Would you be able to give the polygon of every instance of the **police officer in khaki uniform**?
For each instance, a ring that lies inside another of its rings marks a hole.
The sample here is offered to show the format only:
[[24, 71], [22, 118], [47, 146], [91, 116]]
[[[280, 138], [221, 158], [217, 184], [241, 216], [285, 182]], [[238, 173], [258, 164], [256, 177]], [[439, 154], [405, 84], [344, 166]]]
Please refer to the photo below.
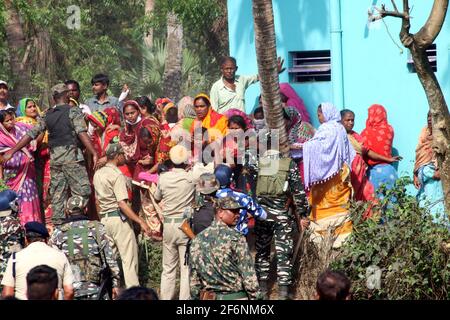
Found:
[[124, 151], [120, 144], [116, 143], [110, 143], [106, 150], [107, 164], [96, 172], [93, 180], [95, 191], [99, 215], [101, 219], [101, 223], [105, 226], [107, 235], [112, 239], [121, 257], [125, 283], [126, 287], [139, 286], [138, 273], [138, 248], [135, 235], [130, 221], [138, 223], [145, 234], [151, 237], [151, 232], [145, 221], [135, 214], [127, 202], [128, 198], [127, 183], [126, 178], [117, 167], [125, 164], [125, 156]]
[[74, 292], [73, 287], [73, 274], [68, 259], [62, 252], [47, 245], [49, 234], [46, 228], [42, 223], [36, 222], [29, 222], [25, 224], [25, 240], [26, 248], [17, 253], [14, 253], [8, 261], [7, 268], [1, 283], [3, 287], [2, 297], [13, 296], [19, 299], [27, 300], [27, 283], [26, 278], [29, 271], [33, 268], [39, 265], [47, 265], [57, 270], [58, 278], [58, 287], [63, 289], [65, 301], [73, 299]]

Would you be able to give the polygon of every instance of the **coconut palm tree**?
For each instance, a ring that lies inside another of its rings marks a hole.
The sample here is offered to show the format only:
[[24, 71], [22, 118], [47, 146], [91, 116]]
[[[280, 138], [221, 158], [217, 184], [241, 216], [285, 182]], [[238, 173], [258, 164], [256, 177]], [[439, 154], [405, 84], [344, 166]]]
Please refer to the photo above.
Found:
[[283, 111], [280, 93], [278, 73], [278, 67], [276, 47], [276, 42], [273, 11], [272, 4], [272, 0], [253, 0], [253, 12], [255, 36], [256, 52], [261, 90], [261, 95], [265, 118], [270, 129], [277, 129], [279, 134], [279, 151], [285, 156], [289, 155], [289, 148], [288, 139], [283, 116]]

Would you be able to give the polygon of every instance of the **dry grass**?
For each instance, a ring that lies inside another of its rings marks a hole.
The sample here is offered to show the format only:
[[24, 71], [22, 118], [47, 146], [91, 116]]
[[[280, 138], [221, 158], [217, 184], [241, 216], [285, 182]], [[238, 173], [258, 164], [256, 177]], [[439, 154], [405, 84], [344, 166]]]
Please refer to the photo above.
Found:
[[337, 239], [333, 236], [335, 228], [329, 228], [327, 233], [321, 242], [317, 242], [313, 241], [314, 236], [311, 230], [306, 230], [302, 239], [298, 256], [300, 257], [296, 262], [294, 269], [298, 272], [295, 278], [293, 298], [297, 300], [311, 300], [315, 298], [316, 290], [316, 281], [320, 273], [326, 270], [338, 255], [339, 250], [332, 247], [336, 240]]

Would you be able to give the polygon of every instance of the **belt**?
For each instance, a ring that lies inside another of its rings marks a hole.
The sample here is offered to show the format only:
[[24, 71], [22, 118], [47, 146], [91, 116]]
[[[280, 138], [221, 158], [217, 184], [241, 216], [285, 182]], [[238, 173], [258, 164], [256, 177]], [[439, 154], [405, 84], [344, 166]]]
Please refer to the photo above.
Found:
[[244, 291], [238, 291], [240, 292], [225, 294], [216, 294], [216, 300], [234, 300], [239, 299], [248, 298], [247, 293]]
[[119, 211], [118, 210], [114, 211], [105, 213], [101, 213], [100, 216], [101, 218], [116, 217], [120, 217]]
[[176, 218], [164, 217], [164, 223], [182, 223], [185, 219], [181, 217], [182, 218]]

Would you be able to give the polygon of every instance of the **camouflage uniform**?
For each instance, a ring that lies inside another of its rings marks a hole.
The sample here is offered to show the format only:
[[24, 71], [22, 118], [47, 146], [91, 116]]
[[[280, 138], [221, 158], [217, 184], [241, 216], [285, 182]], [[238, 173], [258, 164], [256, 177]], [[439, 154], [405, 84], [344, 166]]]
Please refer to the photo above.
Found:
[[18, 217], [12, 214], [4, 217], [0, 217], [0, 282], [3, 277], [3, 275], [6, 269], [8, 259], [9, 259], [13, 252], [17, 252], [21, 250], [24, 237], [24, 232], [20, 224]]
[[[195, 237], [192, 242], [190, 251], [191, 285], [191, 298], [195, 300], [199, 299], [201, 290], [212, 291], [219, 295], [217, 299], [221, 299], [220, 295], [226, 295], [240, 293], [245, 293], [249, 299], [261, 299], [262, 297], [256, 275], [252, 258], [245, 238], [238, 232], [234, 228], [230, 227], [220, 220], [215, 220], [208, 228], [204, 230]], [[235, 204], [237, 203], [231, 198], [222, 198], [217, 201], [229, 201]]]
[[[87, 199], [89, 198], [91, 191], [89, 180], [84, 162], [83, 154], [78, 145], [68, 145], [66, 146], [57, 146], [50, 149], [50, 166], [51, 178], [49, 194], [51, 198], [52, 212], [53, 212], [52, 221], [55, 225], [61, 224], [65, 220], [64, 207], [69, 195], [69, 188], [72, 195], [77, 195]], [[75, 134], [77, 135], [83, 132], [87, 132], [87, 129], [83, 114], [79, 108], [71, 108], [69, 114], [70, 121]], [[45, 117], [42, 117], [34, 127], [27, 133], [31, 138], [35, 139], [43, 132], [47, 131]]]
[[[104, 227], [100, 222], [87, 220], [84, 215], [70, 216], [63, 225], [57, 227], [51, 236], [50, 243], [58, 248], [65, 253], [71, 264], [74, 277], [74, 281], [75, 299], [81, 299], [92, 300], [97, 299], [97, 295], [99, 290], [99, 276], [102, 265], [102, 258], [99, 250], [103, 250], [106, 261], [112, 273], [113, 279], [113, 287], [118, 287], [120, 278], [118, 265], [116, 261], [113, 257], [111, 246]], [[86, 230], [86, 242], [88, 247], [87, 258], [83, 253], [83, 230]], [[69, 238], [72, 232], [73, 239], [73, 254], [70, 254], [70, 243]], [[99, 240], [102, 246], [97, 245]]]
[[291, 260], [293, 252], [293, 243], [292, 230], [294, 221], [294, 217], [292, 213], [287, 207], [289, 196], [292, 196], [296, 212], [300, 216], [306, 216], [309, 207], [304, 189], [297, 165], [291, 160], [289, 167], [289, 171], [287, 180], [288, 184], [288, 188], [284, 195], [276, 197], [257, 197], [259, 203], [269, 215], [265, 221], [255, 220], [256, 247], [255, 266], [259, 281], [266, 281], [269, 279], [270, 259], [270, 254], [272, 239], [275, 238], [275, 249], [277, 257], [277, 264], [278, 286], [288, 286], [292, 284], [292, 265]]

